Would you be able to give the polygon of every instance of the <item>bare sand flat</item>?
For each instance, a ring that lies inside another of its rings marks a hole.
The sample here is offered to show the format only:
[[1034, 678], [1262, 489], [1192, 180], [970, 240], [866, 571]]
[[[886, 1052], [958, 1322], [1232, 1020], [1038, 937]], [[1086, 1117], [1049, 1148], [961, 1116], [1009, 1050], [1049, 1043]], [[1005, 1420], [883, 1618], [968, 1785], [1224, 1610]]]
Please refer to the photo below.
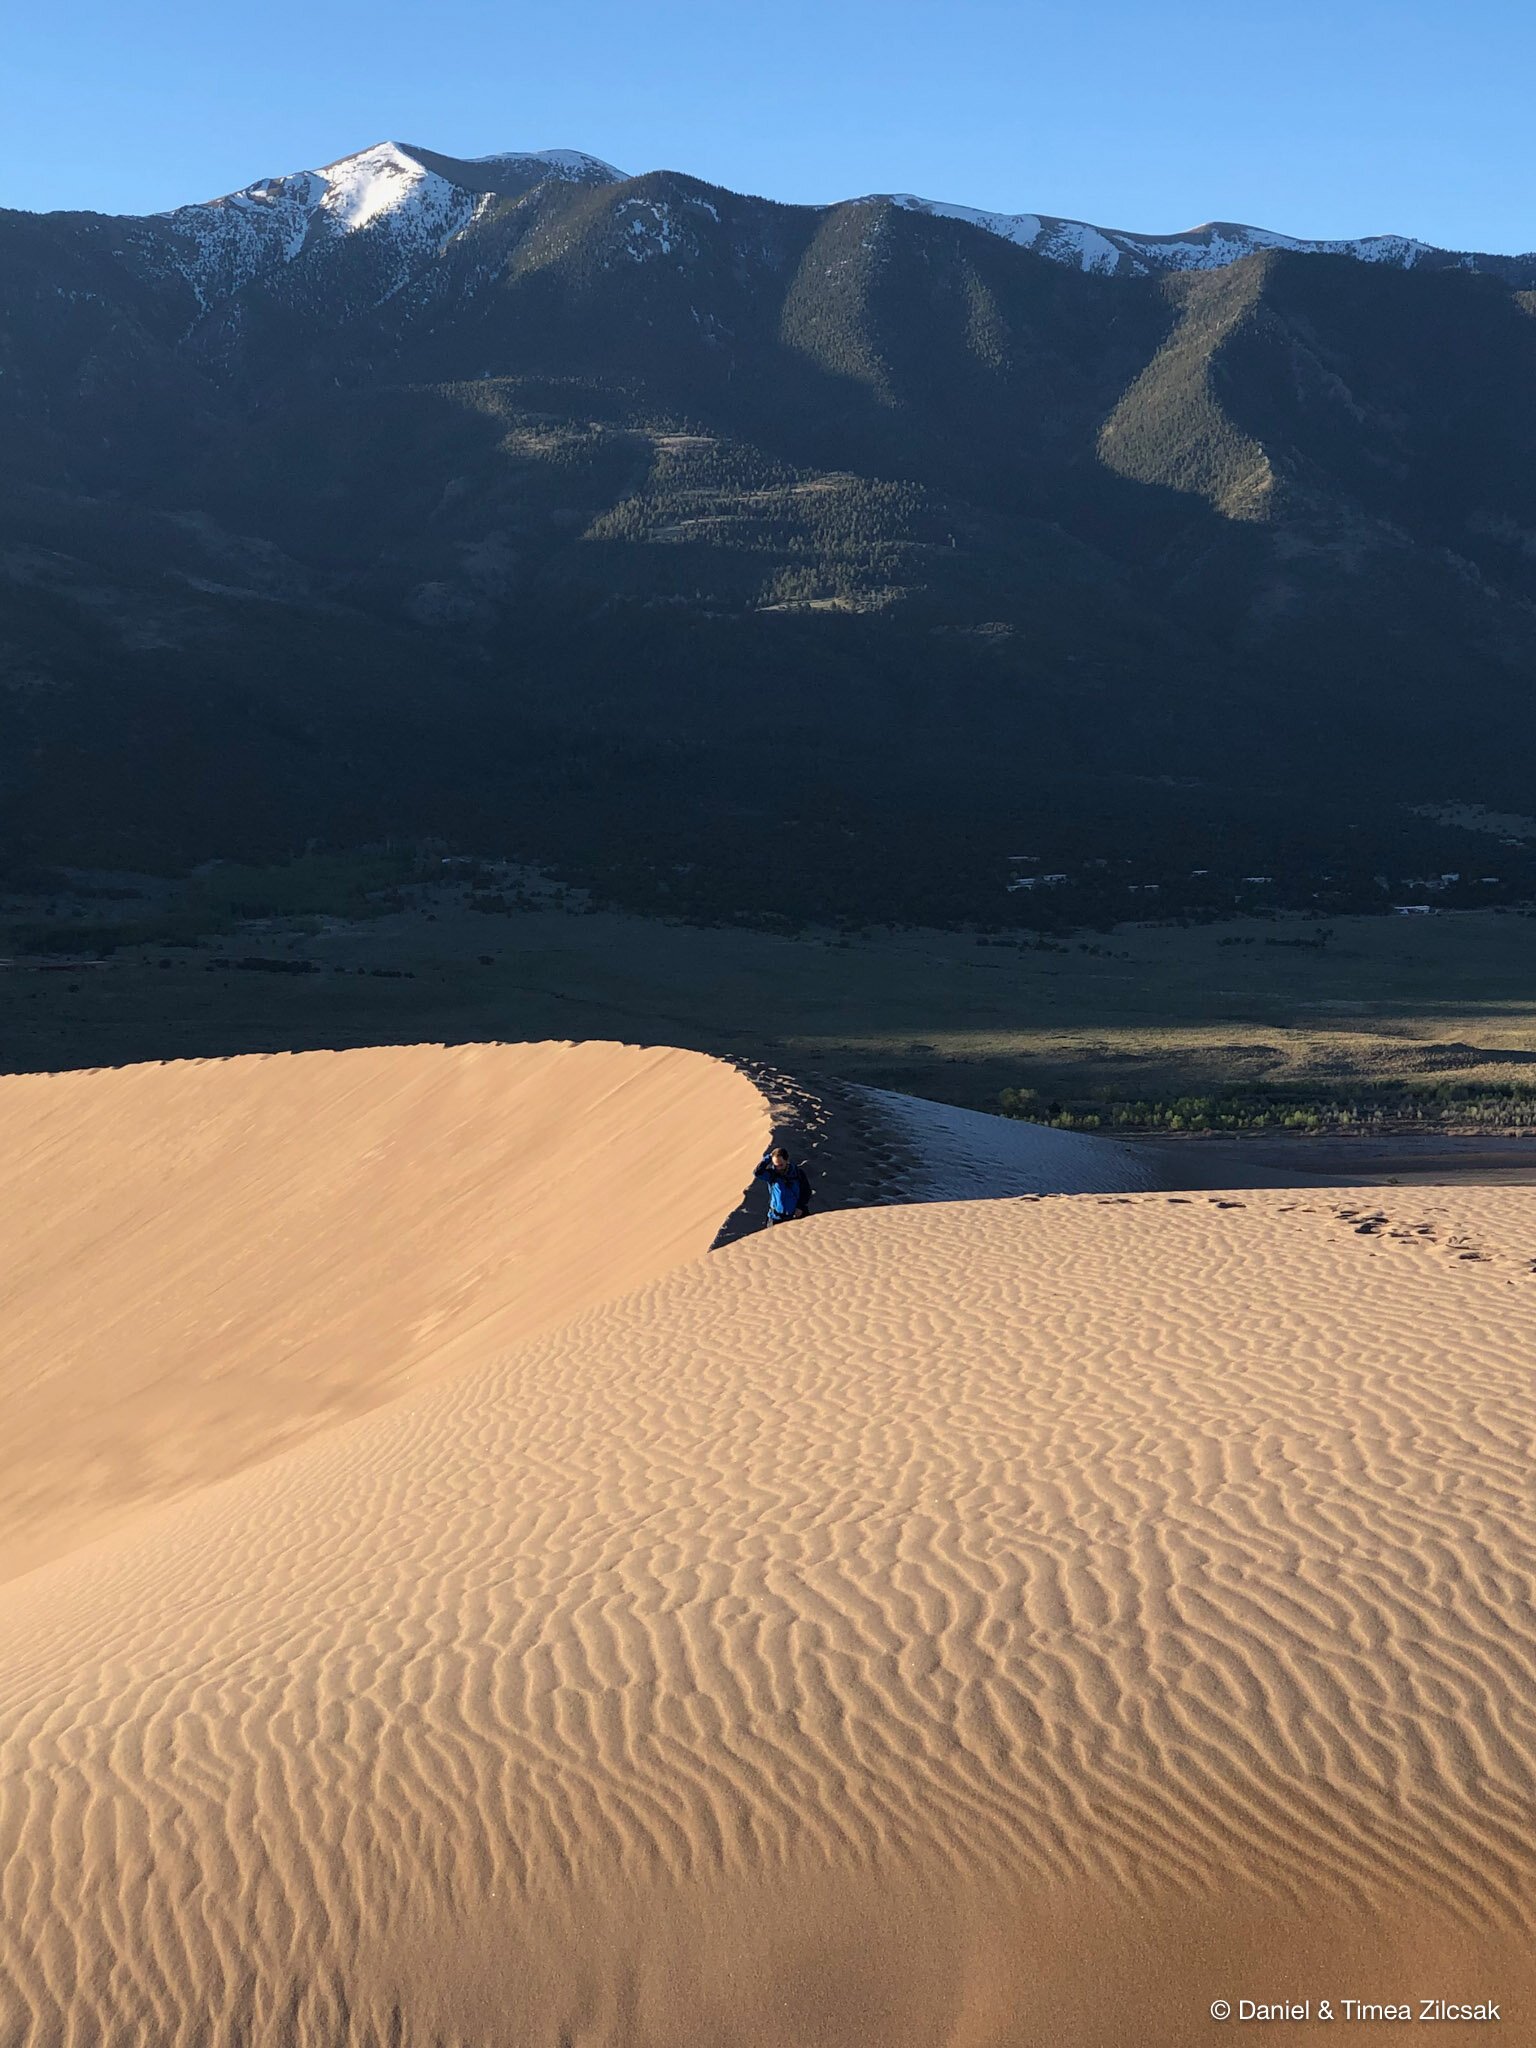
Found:
[[282, 1451], [415, 1385], [482, 1360], [705, 1251], [768, 1132], [757, 1091], [727, 1065], [687, 1052], [592, 1043], [353, 1050], [0, 1078], [0, 1415], [0, 1579], [119, 1525], [148, 1502], [175, 1497]]
[[0, 1591], [0, 2037], [8, 2042], [634, 2048], [847, 2044], [1124, 2048], [1229, 2039], [1207, 2013], [1212, 1999], [1498, 1999], [1503, 2041], [1536, 2039], [1536, 1612], [1536, 1289], [1524, 1192], [1402, 1189], [1364, 1209], [1358, 1192], [960, 1202], [830, 1215], [741, 1242], [171, 1506]]

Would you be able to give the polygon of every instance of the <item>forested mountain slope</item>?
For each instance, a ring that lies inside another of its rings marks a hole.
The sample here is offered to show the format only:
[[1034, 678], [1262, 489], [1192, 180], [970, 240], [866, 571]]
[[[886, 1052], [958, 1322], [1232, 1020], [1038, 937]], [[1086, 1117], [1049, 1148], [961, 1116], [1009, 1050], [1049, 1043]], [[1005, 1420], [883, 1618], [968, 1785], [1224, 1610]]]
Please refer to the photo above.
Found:
[[572, 151], [461, 161], [393, 146], [156, 219], [0, 213], [0, 768], [6, 857], [128, 866], [419, 832], [556, 863], [625, 901], [719, 913], [1055, 920], [1165, 906], [1369, 904], [1453, 872], [1447, 901], [1529, 891], [1528, 854], [1423, 815], [1453, 802], [1528, 813], [1536, 667], [1536, 303], [1527, 259], [1453, 258], [1413, 246], [1246, 247], [1235, 228], [1157, 243], [1207, 267], [1154, 266], [1146, 237], [1098, 264], [1063, 240], [897, 198], [789, 208], [662, 172], [634, 179]]

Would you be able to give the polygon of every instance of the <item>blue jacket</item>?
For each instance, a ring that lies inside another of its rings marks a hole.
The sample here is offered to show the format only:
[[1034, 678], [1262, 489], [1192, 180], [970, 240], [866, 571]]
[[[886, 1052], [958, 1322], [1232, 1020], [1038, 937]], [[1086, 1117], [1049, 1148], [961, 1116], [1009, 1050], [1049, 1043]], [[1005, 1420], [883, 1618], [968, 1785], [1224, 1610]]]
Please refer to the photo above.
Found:
[[795, 1218], [807, 1212], [810, 1200], [810, 1187], [803, 1165], [790, 1164], [781, 1170], [773, 1165], [770, 1149], [753, 1171], [753, 1178], [767, 1181], [769, 1200], [767, 1223], [771, 1225]]

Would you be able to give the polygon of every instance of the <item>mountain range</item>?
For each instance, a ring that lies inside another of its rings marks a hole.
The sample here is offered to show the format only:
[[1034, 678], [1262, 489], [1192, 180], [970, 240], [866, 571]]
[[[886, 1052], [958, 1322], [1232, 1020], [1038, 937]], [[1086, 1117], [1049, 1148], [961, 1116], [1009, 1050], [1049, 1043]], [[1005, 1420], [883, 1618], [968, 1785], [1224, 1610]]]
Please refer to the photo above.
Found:
[[619, 900], [694, 914], [1054, 921], [1279, 905], [1323, 910], [1381, 904], [1432, 881], [1444, 902], [1522, 898], [1536, 883], [1522, 826], [1536, 726], [1536, 257], [1447, 252], [1396, 236], [1317, 244], [1231, 223], [1154, 236], [890, 195], [789, 207], [662, 171], [634, 179], [579, 151], [514, 152], [474, 161], [391, 144], [156, 217], [0, 212], [0, 853], [10, 864], [166, 865], [411, 834], [547, 862]]
[[[494, 199], [519, 197], [544, 180], [603, 187], [635, 183], [612, 165], [581, 152], [560, 149], [506, 153], [468, 161], [389, 141], [314, 171], [265, 179], [230, 195], [133, 223], [136, 258], [152, 276], [185, 276], [204, 306], [346, 233], [369, 227], [397, 244], [405, 268], [440, 249]], [[893, 193], [847, 202], [869, 208], [892, 206], [933, 217], [959, 220], [1084, 273], [1125, 276], [1219, 268], [1259, 250], [1341, 255], [1402, 268], [1450, 268], [1488, 272], [1527, 286], [1536, 285], [1536, 254], [1504, 256], [1442, 250], [1399, 234], [1325, 241], [1301, 239], [1241, 224], [1214, 222], [1174, 234], [1137, 234], [1048, 215], [992, 211]]]

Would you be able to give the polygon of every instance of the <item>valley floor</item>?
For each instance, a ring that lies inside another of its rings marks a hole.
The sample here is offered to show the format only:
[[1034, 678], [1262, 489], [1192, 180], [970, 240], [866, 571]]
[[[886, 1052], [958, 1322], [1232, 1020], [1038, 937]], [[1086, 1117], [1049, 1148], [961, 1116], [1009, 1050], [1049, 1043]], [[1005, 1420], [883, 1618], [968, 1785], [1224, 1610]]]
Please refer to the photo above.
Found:
[[[1524, 1131], [1536, 1138], [1536, 925], [1516, 912], [1336, 920], [1319, 931], [1299, 920], [1245, 920], [1222, 926], [1137, 925], [1040, 941], [924, 931], [781, 935], [589, 912], [578, 898], [535, 880], [503, 894], [454, 879], [400, 891], [398, 908], [370, 916], [276, 914], [210, 929], [179, 912], [173, 887], [146, 881], [143, 903], [29, 907], [53, 950], [0, 962], [0, 1068], [46, 1070], [215, 1054], [400, 1043], [597, 1038], [669, 1045], [992, 1111], [1004, 1090], [1032, 1089], [1042, 1114], [1059, 1098], [1088, 1127], [1159, 1146], [1157, 1169], [1205, 1186], [1267, 1177], [1386, 1178], [1425, 1171], [1525, 1173]], [[1166, 1130], [1169, 1101], [1196, 1096], [1217, 1122], [1231, 1094], [1244, 1112], [1300, 1106], [1302, 1129]], [[136, 918], [156, 934], [92, 962], [69, 941], [105, 915]]]

